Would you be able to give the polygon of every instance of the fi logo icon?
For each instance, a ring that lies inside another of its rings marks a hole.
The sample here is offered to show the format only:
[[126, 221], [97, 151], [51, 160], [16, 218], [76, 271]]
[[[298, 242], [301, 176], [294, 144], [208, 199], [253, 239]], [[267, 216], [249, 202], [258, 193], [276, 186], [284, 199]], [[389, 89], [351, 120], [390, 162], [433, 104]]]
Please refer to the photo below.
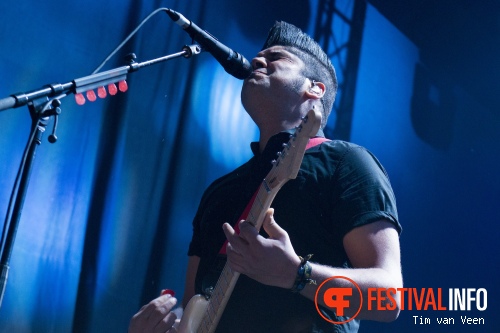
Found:
[[[360, 287], [352, 279], [342, 276], [334, 276], [324, 280], [317, 289], [314, 300], [316, 308], [321, 317], [327, 321], [334, 324], [344, 324], [356, 318], [362, 308], [363, 298]], [[334, 311], [337, 316], [345, 316], [345, 311], [348, 309], [352, 309], [353, 305], [357, 307], [354, 315], [344, 321], [334, 321], [324, 315], [320, 309], [320, 304], [325, 306], [331, 310]], [[327, 283], [336, 279], [342, 279], [342, 285], [347, 285], [344, 287], [327, 287]]]

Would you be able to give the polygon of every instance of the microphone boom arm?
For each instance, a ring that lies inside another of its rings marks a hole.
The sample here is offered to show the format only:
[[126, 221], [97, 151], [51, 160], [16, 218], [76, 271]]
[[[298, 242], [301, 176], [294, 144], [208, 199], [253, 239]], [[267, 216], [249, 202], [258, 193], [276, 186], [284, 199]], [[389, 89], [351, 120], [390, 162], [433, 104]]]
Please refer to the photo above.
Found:
[[168, 55], [139, 63], [133, 61], [128, 65], [76, 79], [64, 84], [55, 83], [46, 85], [42, 88], [24, 93], [19, 93], [11, 95], [5, 98], [0, 99], [0, 111], [23, 106], [35, 100], [46, 97], [53, 97], [61, 95], [67, 95], [71, 93], [77, 94], [83, 92], [113, 83], [125, 80], [128, 73], [137, 71], [141, 68], [169, 60], [180, 57], [189, 58], [202, 52], [198, 44], [184, 46], [180, 52]]

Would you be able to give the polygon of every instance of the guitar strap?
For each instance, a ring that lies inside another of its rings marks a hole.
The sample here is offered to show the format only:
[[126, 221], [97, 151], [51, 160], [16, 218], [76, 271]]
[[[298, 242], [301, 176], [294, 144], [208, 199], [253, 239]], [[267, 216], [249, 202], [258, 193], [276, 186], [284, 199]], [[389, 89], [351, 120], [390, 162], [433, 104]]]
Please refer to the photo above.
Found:
[[[233, 227], [236, 233], [239, 234], [240, 230], [239, 229], [239, 221], [244, 220], [246, 219], [249, 213], [257, 194], [260, 187], [259, 187], [256, 192], [255, 192], [247, 205], [244, 210], [239, 219], [238, 219]], [[306, 146], [305, 150], [307, 150], [320, 144], [326, 141], [330, 141], [330, 140], [323, 137], [313, 137], [315, 138], [311, 138]], [[219, 255], [226, 255], [226, 247], [228, 242], [227, 239], [219, 252]]]

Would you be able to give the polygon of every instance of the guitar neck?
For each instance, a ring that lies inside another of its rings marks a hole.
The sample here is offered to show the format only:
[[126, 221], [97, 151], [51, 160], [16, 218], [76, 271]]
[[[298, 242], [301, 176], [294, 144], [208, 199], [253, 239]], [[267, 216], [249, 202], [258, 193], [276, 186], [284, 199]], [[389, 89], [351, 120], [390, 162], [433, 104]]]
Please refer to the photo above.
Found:
[[[321, 121], [321, 114], [313, 109], [304, 117], [301, 125], [296, 128], [295, 134], [291, 135], [290, 139], [273, 163], [273, 167], [261, 184], [249, 211], [246, 220], [251, 222], [255, 227], [259, 231], [263, 223], [265, 214], [270, 207], [274, 198], [280, 189], [289, 179], [293, 179], [297, 176], [309, 138], [313, 137], [318, 131]], [[240, 274], [232, 271], [227, 262], [216, 285], [216, 286], [210, 294], [210, 299], [204, 316], [198, 329], [198, 332], [204, 332], [213, 333], [216, 328]]]
[[[198, 330], [198, 333], [212, 333], [214, 332], [221, 317], [240, 274], [231, 270], [227, 262], [222, 271], [218, 281], [215, 287], [210, 294], [210, 299], [205, 313]], [[264, 216], [271, 204], [279, 189], [280, 188], [270, 189], [265, 178], [258, 190], [257, 194], [248, 214], [246, 220], [252, 222], [258, 231], [261, 228]]]

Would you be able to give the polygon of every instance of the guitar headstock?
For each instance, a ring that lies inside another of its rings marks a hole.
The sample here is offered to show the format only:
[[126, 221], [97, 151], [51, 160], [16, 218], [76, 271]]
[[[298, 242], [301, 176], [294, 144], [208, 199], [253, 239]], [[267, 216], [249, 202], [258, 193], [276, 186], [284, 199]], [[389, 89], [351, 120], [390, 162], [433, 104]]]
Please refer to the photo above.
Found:
[[310, 138], [315, 136], [319, 129], [321, 122], [321, 114], [318, 110], [311, 109], [302, 120], [301, 124], [297, 127], [295, 133], [290, 136], [290, 140], [284, 145], [284, 149], [278, 154], [278, 158], [273, 163], [273, 167], [266, 178], [267, 186], [271, 189], [279, 185], [279, 187], [285, 182], [290, 179], [295, 179], [300, 168], [305, 150]]

